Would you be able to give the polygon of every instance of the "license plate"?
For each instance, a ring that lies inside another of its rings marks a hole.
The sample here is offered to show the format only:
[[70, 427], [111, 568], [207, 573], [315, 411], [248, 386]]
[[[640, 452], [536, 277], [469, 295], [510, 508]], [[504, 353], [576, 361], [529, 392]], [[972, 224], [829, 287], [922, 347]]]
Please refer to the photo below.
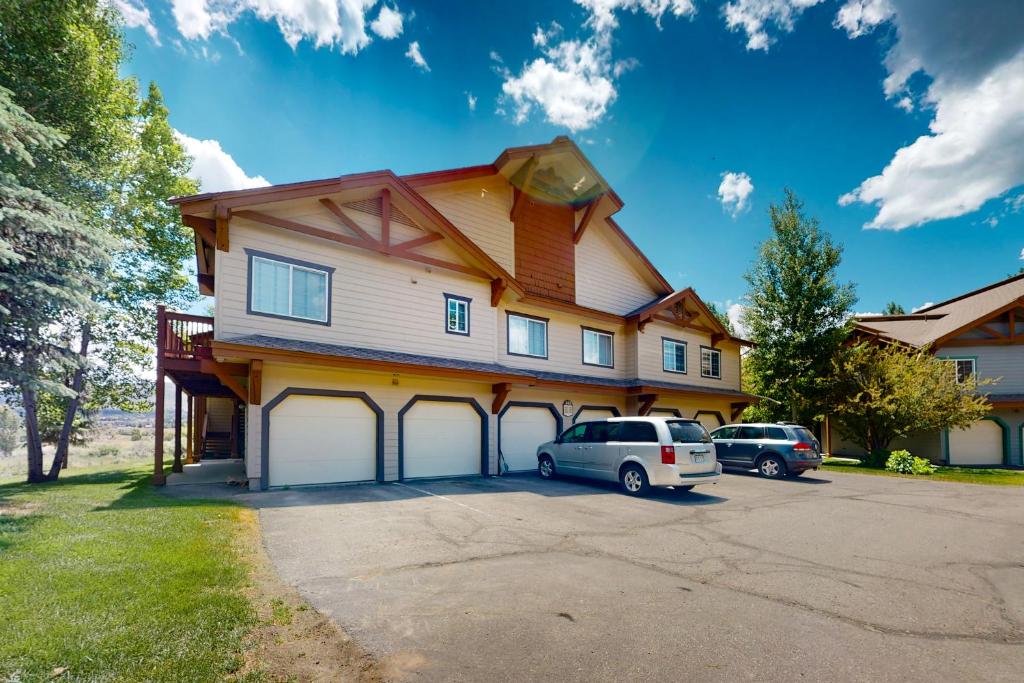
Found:
[[691, 457], [693, 457], [693, 461], [696, 463], [703, 463], [705, 460], [705, 456], [702, 454], [695, 454]]

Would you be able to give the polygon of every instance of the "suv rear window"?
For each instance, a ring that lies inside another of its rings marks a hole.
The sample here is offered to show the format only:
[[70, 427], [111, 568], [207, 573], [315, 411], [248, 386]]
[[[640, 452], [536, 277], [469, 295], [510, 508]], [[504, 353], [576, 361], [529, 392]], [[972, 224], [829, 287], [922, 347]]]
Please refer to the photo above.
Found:
[[654, 425], [648, 422], [636, 421], [624, 421], [616, 424], [619, 426], [618, 437], [619, 442], [658, 442], [657, 432]]
[[698, 422], [680, 421], [668, 421], [667, 423], [673, 443], [710, 443], [712, 439], [702, 424]]
[[799, 440], [804, 441], [808, 443], [816, 443], [816, 439], [812, 433], [807, 429], [803, 427], [796, 427], [792, 428], [796, 435]]

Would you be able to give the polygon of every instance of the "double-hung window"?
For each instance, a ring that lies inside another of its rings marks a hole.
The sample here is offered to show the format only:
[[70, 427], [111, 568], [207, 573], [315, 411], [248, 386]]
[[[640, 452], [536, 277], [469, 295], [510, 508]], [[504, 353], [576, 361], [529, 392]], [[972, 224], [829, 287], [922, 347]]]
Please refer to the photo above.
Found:
[[952, 358], [947, 360], [953, 367], [957, 383], [961, 384], [966, 382], [969, 378], [974, 377], [976, 370], [974, 358]]
[[518, 314], [508, 313], [508, 338], [507, 343], [508, 353], [512, 355], [522, 355], [543, 358], [547, 358], [547, 320]]
[[663, 370], [667, 372], [683, 374], [687, 374], [687, 365], [686, 361], [687, 347], [687, 342], [663, 338]]
[[704, 377], [720, 379], [721, 373], [720, 360], [721, 354], [720, 350], [707, 347], [701, 347], [701, 375]]
[[249, 312], [253, 314], [287, 318], [329, 325], [329, 296], [331, 275], [334, 269], [283, 257], [247, 250], [249, 257]]
[[446, 333], [469, 336], [470, 332], [469, 313], [470, 299], [449, 294], [445, 294], [446, 314]]
[[613, 334], [606, 332], [584, 327], [582, 331], [582, 364], [609, 367], [614, 367], [613, 354]]

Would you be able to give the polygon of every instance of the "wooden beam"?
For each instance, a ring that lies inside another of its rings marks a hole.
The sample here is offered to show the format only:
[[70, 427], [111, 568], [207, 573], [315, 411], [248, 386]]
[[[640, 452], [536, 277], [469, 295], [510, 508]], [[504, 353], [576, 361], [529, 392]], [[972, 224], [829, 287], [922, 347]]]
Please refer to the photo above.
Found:
[[574, 244], [578, 244], [590, 223], [599, 202], [599, 198], [590, 202], [586, 207], [582, 216], [579, 224], [575, 231], [574, 238]]
[[380, 194], [381, 204], [381, 242], [386, 253], [390, 248], [390, 234], [391, 200], [390, 191], [386, 188], [381, 190]]
[[396, 254], [399, 252], [408, 251], [424, 245], [443, 240], [444, 236], [439, 233], [429, 233], [429, 234], [394, 245], [392, 252]]
[[212, 296], [215, 290], [215, 278], [212, 274], [197, 273], [197, 282], [201, 294]]
[[174, 435], [174, 450], [173, 457], [172, 472], [179, 473], [183, 471], [182, 458], [182, 408], [183, 400], [181, 384], [175, 383], [175, 412]]
[[261, 398], [262, 372], [263, 366], [263, 361], [259, 359], [255, 359], [250, 362], [249, 369], [249, 381], [248, 386], [249, 404], [254, 405], [259, 405], [262, 403]]
[[246, 389], [238, 383], [230, 373], [223, 367], [221, 363], [211, 359], [202, 359], [201, 366], [203, 372], [217, 376], [223, 385], [230, 389], [234, 395], [244, 402], [248, 403], [248, 397]]
[[731, 408], [731, 415], [730, 417], [731, 421], [735, 421], [740, 415], [750, 404], [749, 402], [732, 402], [730, 406]]
[[495, 395], [492, 404], [492, 414], [498, 414], [505, 402], [510, 392], [512, 387], [511, 383], [497, 383], [492, 386], [492, 391]]
[[1009, 337], [1014, 340], [1016, 333], [1015, 329], [1016, 323], [1016, 318], [1015, 320], [1016, 310], [1012, 308], [1008, 313], [1008, 325]]
[[725, 334], [717, 332], [713, 332], [710, 337], [710, 343], [711, 347], [714, 347], [721, 341], [725, 338]]
[[230, 209], [220, 205], [216, 205], [214, 212], [215, 216], [215, 231], [216, 249], [225, 252], [229, 251], [229, 225], [231, 214]]
[[648, 415], [658, 398], [657, 394], [640, 395], [639, 398], [642, 402], [639, 408], [638, 413], [639, 416], [644, 416]]
[[194, 396], [189, 394], [187, 400], [186, 438], [186, 457], [185, 462], [189, 464], [193, 463], [194, 451], [194, 434], [193, 430], [194, 424]]
[[1007, 336], [996, 330], [984, 324], [980, 324], [977, 328], [993, 337], [998, 338], [1005, 338]]
[[183, 224], [193, 229], [203, 242], [211, 247], [216, 247], [216, 222], [215, 220], [187, 214], [183, 214], [181, 218]]
[[320, 198], [320, 203], [326, 208], [346, 227], [356, 234], [357, 236], [370, 243], [377, 243], [377, 240], [374, 238], [345, 213], [332, 199], [326, 198]]
[[491, 281], [491, 307], [497, 307], [501, 300], [509, 284], [502, 278], [497, 278]]
[[[953, 347], [992, 346], [1024, 345], [1024, 336], [1018, 335], [1012, 338], [1008, 337], [1000, 338], [986, 338], [974, 339], [968, 338], [952, 339], [943, 343], [941, 348]], [[941, 347], [936, 345], [931, 348], [933, 353]]]

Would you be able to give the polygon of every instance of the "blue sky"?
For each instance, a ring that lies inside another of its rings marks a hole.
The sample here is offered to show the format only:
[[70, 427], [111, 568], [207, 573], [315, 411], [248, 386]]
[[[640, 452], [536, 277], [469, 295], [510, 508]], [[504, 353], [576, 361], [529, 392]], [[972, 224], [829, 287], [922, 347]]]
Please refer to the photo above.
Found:
[[627, 203], [617, 220], [675, 286], [693, 285], [705, 299], [727, 306], [741, 300], [746, 287], [742, 276], [769, 230], [766, 208], [790, 186], [846, 251], [840, 277], [857, 283], [858, 311], [878, 311], [890, 299], [912, 309], [1000, 279], [1024, 266], [1024, 3], [902, 0], [594, 0], [500, 3], [341, 0], [110, 0], [124, 14], [128, 39], [135, 45], [128, 71], [143, 81], [155, 80], [163, 90], [174, 127], [184, 135], [206, 189], [295, 181], [383, 168], [405, 173], [491, 162], [504, 147], [548, 141], [557, 134], [570, 134]]

